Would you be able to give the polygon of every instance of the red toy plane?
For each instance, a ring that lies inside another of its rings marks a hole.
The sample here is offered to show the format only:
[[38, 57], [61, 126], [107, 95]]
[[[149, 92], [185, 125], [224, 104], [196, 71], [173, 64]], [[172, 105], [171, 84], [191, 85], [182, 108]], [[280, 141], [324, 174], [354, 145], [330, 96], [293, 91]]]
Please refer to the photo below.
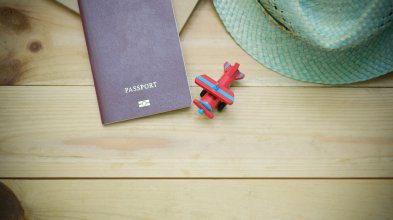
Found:
[[194, 99], [193, 103], [199, 108], [199, 113], [205, 115], [210, 119], [214, 118], [213, 110], [217, 107], [218, 111], [222, 111], [227, 104], [231, 105], [234, 101], [234, 93], [229, 89], [232, 84], [234, 80], [240, 80], [244, 78], [244, 74], [238, 70], [240, 64], [236, 63], [233, 66], [226, 62], [224, 64], [224, 74], [217, 82], [208, 76], [204, 75], [197, 76], [195, 79], [196, 84], [203, 88], [202, 92], [200, 94], [202, 100]]

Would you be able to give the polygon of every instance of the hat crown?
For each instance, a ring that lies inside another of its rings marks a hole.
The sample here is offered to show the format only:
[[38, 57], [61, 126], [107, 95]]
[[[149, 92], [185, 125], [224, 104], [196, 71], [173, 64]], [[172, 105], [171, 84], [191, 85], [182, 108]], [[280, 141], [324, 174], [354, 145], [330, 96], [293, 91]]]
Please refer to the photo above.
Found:
[[393, 23], [393, 0], [332, 0], [328, 1], [324, 0], [258, 0], [265, 13], [272, 21], [283, 29], [298, 36], [311, 43], [327, 49], [340, 49], [354, 46], [369, 38], [377, 34]]

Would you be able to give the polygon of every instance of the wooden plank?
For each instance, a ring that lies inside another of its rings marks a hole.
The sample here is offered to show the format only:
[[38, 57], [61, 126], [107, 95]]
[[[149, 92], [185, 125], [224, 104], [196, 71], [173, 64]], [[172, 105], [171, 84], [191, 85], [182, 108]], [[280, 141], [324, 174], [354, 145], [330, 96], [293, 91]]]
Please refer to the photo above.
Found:
[[14, 0], [0, 2], [0, 9], [3, 15], [8, 15], [0, 18], [4, 21], [14, 20], [14, 23], [0, 22], [0, 84], [4, 85], [19, 85], [78, 84], [92, 84], [92, 79], [81, 21], [78, 15], [70, 11], [65, 9], [55, 2], [51, 1], [37, 0], [33, 1], [27, 0], [14, 1]]
[[336, 220], [345, 219], [390, 219], [393, 215], [393, 180], [210, 180], [206, 179], [200, 180], [166, 180], [162, 179], [152, 180], [139, 180], [3, 180], [14, 192], [25, 208], [25, 214], [28, 219], [169, 219], [322, 219]]
[[[13, 85], [93, 85], [90, 67], [81, 24], [79, 16], [52, 1], [37, 0], [33, 1], [25, 0], [3, 0], [0, 4], [0, 10], [4, 11], [12, 9], [12, 13], [2, 13], [0, 25], [0, 71], [0, 84]], [[211, 2], [207, 0], [202, 0], [197, 6], [195, 12], [180, 36], [190, 81], [197, 75], [209, 73], [213, 78], [218, 78], [222, 73], [222, 64], [227, 60], [231, 62], [238, 61], [241, 65], [240, 69], [246, 74], [246, 78], [238, 85], [243, 86], [313, 86], [317, 84], [309, 84], [286, 78], [266, 68], [258, 63], [249, 56], [234, 42], [221, 23]], [[393, 73], [386, 76], [363, 83], [350, 85], [357, 87], [393, 87]], [[12, 18], [18, 25], [8, 22]]]
[[[7, 177], [393, 177], [393, 88], [312, 88], [290, 87], [261, 87], [235, 88], [237, 101], [212, 121], [198, 115], [195, 107], [159, 115], [106, 126], [101, 125], [94, 88], [83, 86], [12, 86], [0, 88], [0, 177]], [[191, 90], [195, 98], [200, 91], [195, 88]]]

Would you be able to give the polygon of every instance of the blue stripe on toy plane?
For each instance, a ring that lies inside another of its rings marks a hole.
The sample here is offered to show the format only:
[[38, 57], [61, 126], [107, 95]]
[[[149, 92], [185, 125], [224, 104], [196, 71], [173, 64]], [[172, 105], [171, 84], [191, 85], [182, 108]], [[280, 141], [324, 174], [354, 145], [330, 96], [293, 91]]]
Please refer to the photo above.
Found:
[[[219, 90], [215, 90], [220, 93], [230, 100], [233, 101], [234, 101], [234, 97], [233, 97], [226, 92], [221, 89], [217, 89]], [[206, 84], [214, 89], [215, 85], [213, 84], [209, 81], [201, 76], [196, 77]]]
[[227, 63], [225, 65], [225, 69], [227, 69], [230, 65], [231, 64]]
[[205, 106], [209, 111], [212, 111], [212, 108], [209, 103], [205, 102], [201, 100], [199, 100], [201, 104]]

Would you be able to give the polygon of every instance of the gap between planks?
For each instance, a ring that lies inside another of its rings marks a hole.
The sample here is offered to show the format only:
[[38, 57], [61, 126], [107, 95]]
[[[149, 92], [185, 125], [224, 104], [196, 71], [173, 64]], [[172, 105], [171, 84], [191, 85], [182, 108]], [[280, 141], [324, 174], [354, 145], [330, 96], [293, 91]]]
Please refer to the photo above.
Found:
[[327, 180], [325, 181], [333, 180], [331, 181], [338, 180], [393, 180], [393, 177], [0, 177], [0, 180], [246, 180], [244, 181], [251, 180], [307, 180], [311, 181], [316, 180]]

